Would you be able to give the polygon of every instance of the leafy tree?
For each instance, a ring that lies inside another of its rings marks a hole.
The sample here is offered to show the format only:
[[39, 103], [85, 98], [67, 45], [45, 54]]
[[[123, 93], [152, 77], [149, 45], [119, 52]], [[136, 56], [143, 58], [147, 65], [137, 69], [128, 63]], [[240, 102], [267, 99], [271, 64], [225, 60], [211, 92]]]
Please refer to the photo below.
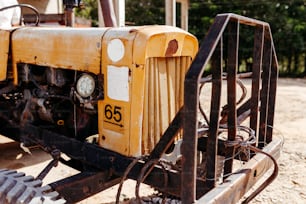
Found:
[[[247, 0], [190, 0], [189, 15], [189, 32], [193, 33], [200, 41], [206, 34], [216, 15], [220, 13], [234, 13], [268, 22], [270, 24], [272, 32], [282, 74], [299, 75], [306, 76], [306, 22], [305, 18], [306, 14], [306, 4], [304, 0]], [[127, 25], [140, 25], [165, 24], [165, 0], [126, 0], [126, 19]], [[90, 19], [97, 23], [97, 0], [84, 0], [86, 8], [77, 14]], [[241, 61], [248, 61], [252, 56], [249, 49], [241, 50]], [[246, 33], [240, 43], [241, 45], [245, 44], [250, 45], [253, 40], [250, 33]]]
[[82, 1], [84, 5], [82, 8], [77, 8], [75, 12], [76, 14], [76, 16], [82, 17], [88, 19], [92, 21], [92, 26], [96, 27], [97, 25], [98, 27], [98, 5], [97, 0], [84, 0]]
[[137, 0], [139, 1], [131, 0], [126, 0], [126, 19], [128, 24], [137, 25], [144, 25], [161, 24], [165, 24], [165, 9], [164, 0]]

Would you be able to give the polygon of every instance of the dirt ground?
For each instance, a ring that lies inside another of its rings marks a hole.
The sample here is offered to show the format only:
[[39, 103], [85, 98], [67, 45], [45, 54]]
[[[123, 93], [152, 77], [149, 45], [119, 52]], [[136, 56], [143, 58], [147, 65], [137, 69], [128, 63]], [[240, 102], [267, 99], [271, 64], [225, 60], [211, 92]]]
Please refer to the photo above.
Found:
[[[274, 136], [280, 137], [284, 138], [284, 144], [280, 158], [278, 161], [280, 170], [277, 179], [250, 203], [257, 204], [261, 203], [268, 204], [288, 204], [302, 204], [306, 203], [306, 176], [305, 172], [306, 166], [306, 79], [285, 79], [281, 78], [278, 82], [277, 99], [274, 129]], [[32, 155], [25, 153], [20, 149], [18, 144], [12, 142], [0, 136], [0, 168], [16, 169], [30, 175], [37, 176], [50, 159], [48, 155], [37, 149], [32, 150]], [[82, 204], [102, 203], [100, 204], [114, 203], [118, 185], [109, 189], [79, 203]], [[44, 181], [45, 185], [57, 179], [78, 173], [76, 171], [60, 164], [57, 168], [54, 168]], [[134, 197], [135, 182], [129, 180], [124, 183], [124, 187], [121, 196], [122, 200]], [[141, 189], [141, 195], [147, 195], [153, 192], [149, 187], [143, 185]]]
[[267, 188], [261, 194], [256, 197], [252, 203], [277, 203], [306, 204], [306, 176], [305, 172], [306, 166], [306, 79], [279, 79], [277, 94], [277, 100], [275, 116], [274, 133], [275, 136], [280, 136], [284, 138], [284, 144], [281, 156], [278, 161], [280, 170], [278, 178]]

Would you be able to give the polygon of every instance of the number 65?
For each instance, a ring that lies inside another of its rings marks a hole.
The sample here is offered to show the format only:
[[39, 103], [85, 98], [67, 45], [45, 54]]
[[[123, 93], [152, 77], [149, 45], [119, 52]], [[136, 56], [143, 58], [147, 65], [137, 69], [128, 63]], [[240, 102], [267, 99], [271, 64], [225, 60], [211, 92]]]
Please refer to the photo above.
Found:
[[114, 108], [112, 105], [108, 104], [105, 107], [104, 112], [106, 119], [111, 120], [113, 119], [114, 121], [119, 122], [122, 120], [122, 114], [121, 112], [122, 108], [118, 106], [114, 106]]

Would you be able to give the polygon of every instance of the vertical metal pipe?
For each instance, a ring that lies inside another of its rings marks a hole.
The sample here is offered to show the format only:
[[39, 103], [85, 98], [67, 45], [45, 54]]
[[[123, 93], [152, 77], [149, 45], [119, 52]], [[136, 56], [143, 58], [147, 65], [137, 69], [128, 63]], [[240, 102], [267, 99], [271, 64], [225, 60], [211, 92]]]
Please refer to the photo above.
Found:
[[166, 25], [175, 26], [176, 26], [176, 0], [165, 0], [165, 8], [166, 10], [165, 15], [166, 21]]
[[198, 136], [197, 131], [198, 127], [197, 114], [199, 102], [199, 83], [205, 67], [212, 54], [212, 50], [214, 50], [218, 45], [223, 32], [226, 26], [226, 24], [229, 20], [229, 16], [218, 16], [215, 21], [209, 32], [205, 38], [196, 57], [192, 63], [185, 77], [184, 88], [184, 105], [183, 130], [182, 157], [182, 172], [181, 197], [182, 203], [190, 204], [195, 202], [196, 196], [196, 189], [205, 188], [207, 187], [203, 186], [196, 187], [196, 156], [198, 141], [197, 142]]
[[[278, 65], [275, 49], [272, 49], [272, 61], [270, 79], [270, 84], [269, 101], [268, 105], [269, 104], [267, 124], [267, 130], [266, 143], [270, 143], [272, 141], [274, 118], [275, 107], [276, 93], [277, 84], [278, 72]], [[272, 44], [274, 42], [271, 40]], [[271, 30], [269, 33], [270, 33], [271, 36]], [[272, 36], [270, 38], [272, 39]], [[274, 47], [275, 46], [271, 47], [274, 48]]]
[[268, 109], [269, 100], [270, 88], [270, 76], [271, 72], [270, 67], [271, 69], [272, 53], [272, 44], [270, 35], [269, 31], [269, 27], [265, 26], [264, 31], [264, 47], [263, 52], [262, 83], [262, 88], [260, 96], [261, 105], [260, 108], [260, 118], [259, 133], [258, 146], [261, 148], [265, 146], [266, 142], [267, 125]]
[[121, 27], [124, 26], [125, 26], [125, 0], [118, 0], [114, 1], [114, 9], [116, 17], [117, 22], [117, 26]]
[[261, 77], [262, 63], [263, 52], [264, 34], [264, 28], [262, 25], [258, 25], [255, 29], [254, 40], [253, 60], [252, 71], [252, 80], [251, 101], [251, 107], [250, 124], [250, 128], [254, 130], [256, 136], [258, 133], [258, 128], [257, 130], [258, 124], [258, 110], [259, 106], [260, 86]]
[[[277, 73], [277, 61], [270, 31], [269, 25], [263, 22], [231, 14], [223, 14], [217, 16], [214, 23], [205, 38], [196, 57], [192, 63], [185, 77], [184, 88], [183, 132], [182, 154], [181, 197], [182, 203], [194, 203], [196, 198], [201, 196], [200, 188], [204, 193], [216, 186], [216, 180], [218, 141], [220, 113], [220, 106], [222, 82], [222, 37], [227, 26], [230, 22], [233, 35], [229, 44], [230, 67], [232, 67], [229, 72], [228, 93], [229, 112], [226, 120], [229, 127], [229, 140], [234, 138], [237, 133], [237, 126], [250, 116], [250, 110], [254, 113], [249, 125], [258, 130], [261, 143], [262, 146], [272, 138], [272, 132], [266, 128], [273, 124], [274, 110], [275, 96]], [[238, 68], [238, 64], [237, 56], [239, 23], [255, 27], [255, 32], [253, 60], [259, 62], [252, 65], [254, 70], [252, 84], [253, 88], [251, 98], [248, 100], [237, 109], [236, 98], [236, 73]], [[197, 162], [198, 132], [197, 110], [199, 103], [199, 86], [202, 75], [206, 66], [211, 61], [212, 75], [212, 94], [211, 99], [210, 122], [206, 150], [206, 178], [205, 185], [197, 184], [196, 174]], [[231, 163], [226, 168], [227, 173], [231, 171]], [[259, 125], [258, 122], [258, 107], [260, 103], [260, 108]], [[259, 91], [260, 87], [263, 90]], [[271, 133], [271, 138], [268, 137]]]
[[114, 11], [113, 3], [112, 0], [100, 0], [100, 4], [102, 12], [104, 22], [104, 26], [107, 27], [117, 27], [117, 23], [116, 18]]
[[[236, 21], [231, 21], [228, 25], [228, 49], [227, 72], [227, 93], [228, 115], [228, 140], [233, 142], [236, 138], [237, 126], [237, 117], [236, 96], [237, 92], [236, 89], [236, 85], [237, 81], [236, 81], [238, 65], [238, 58], [239, 36], [239, 22], [235, 20]], [[227, 147], [225, 152], [224, 175], [226, 176], [232, 172], [233, 160], [234, 151], [234, 147]]]
[[206, 176], [206, 185], [208, 189], [214, 188], [216, 183], [217, 159], [217, 146], [219, 129], [220, 109], [221, 100], [222, 80], [222, 68], [223, 52], [222, 48], [223, 46], [222, 37], [218, 44], [212, 57], [212, 93], [211, 100], [210, 121], [209, 130], [207, 143], [206, 162], [206, 167], [207, 171]]
[[[197, 138], [197, 131], [198, 127], [197, 120], [197, 109], [199, 97], [198, 94], [198, 83], [189, 83], [186, 79], [184, 88], [185, 92], [184, 97], [184, 121], [183, 125], [184, 125], [182, 149], [182, 178], [181, 193], [182, 203], [194, 203], [196, 196], [196, 181], [195, 183], [196, 175], [196, 160]], [[189, 101], [186, 105], [186, 98]], [[192, 93], [195, 89], [197, 93]], [[190, 92], [187, 95], [186, 92]]]
[[181, 28], [187, 31], [188, 31], [188, 23], [189, 7], [189, 0], [185, 0], [181, 1]]
[[74, 11], [73, 12], [74, 7], [72, 6], [70, 6], [66, 5], [64, 13], [65, 17], [65, 22], [66, 26], [70, 27], [74, 27], [75, 22], [75, 18]]

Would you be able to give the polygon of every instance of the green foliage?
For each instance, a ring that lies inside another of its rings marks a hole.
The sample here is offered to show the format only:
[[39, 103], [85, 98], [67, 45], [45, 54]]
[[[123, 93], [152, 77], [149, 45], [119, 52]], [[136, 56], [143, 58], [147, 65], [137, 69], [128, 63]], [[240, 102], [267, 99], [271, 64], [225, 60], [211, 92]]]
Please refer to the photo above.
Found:
[[[281, 70], [279, 71], [283, 74], [294, 75], [301, 75], [306, 76], [306, 22], [305, 18], [306, 14], [306, 2], [303, 0], [227, 0], [190, 0], [189, 13], [189, 32], [193, 33], [197, 38], [201, 41], [206, 34], [216, 15], [222, 13], [234, 13], [268, 22], [271, 27]], [[127, 25], [140, 25], [165, 24], [165, 0], [125, 0], [126, 6], [126, 19]], [[91, 19], [97, 23], [97, 0], [84, 0], [86, 7], [85, 9], [78, 11], [78, 15]], [[252, 43], [253, 39], [249, 37], [253, 33], [247, 33], [243, 36], [245, 40], [240, 40], [241, 47], [246, 47]], [[245, 49], [241, 51], [241, 57], [240, 61], [245, 63], [250, 60], [251, 56], [249, 49]], [[177, 11], [180, 11], [178, 6]]]
[[135, 25], [144, 25], [161, 24], [165, 24], [165, 11], [164, 0], [137, 0], [139, 1], [131, 0], [127, 0], [125, 1], [126, 5], [126, 19], [128, 24]]
[[75, 15], [79, 17], [84, 17], [82, 18], [88, 19], [92, 21], [92, 26], [98, 26], [98, 5], [97, 0], [83, 0], [84, 6], [81, 8], [76, 8]]

